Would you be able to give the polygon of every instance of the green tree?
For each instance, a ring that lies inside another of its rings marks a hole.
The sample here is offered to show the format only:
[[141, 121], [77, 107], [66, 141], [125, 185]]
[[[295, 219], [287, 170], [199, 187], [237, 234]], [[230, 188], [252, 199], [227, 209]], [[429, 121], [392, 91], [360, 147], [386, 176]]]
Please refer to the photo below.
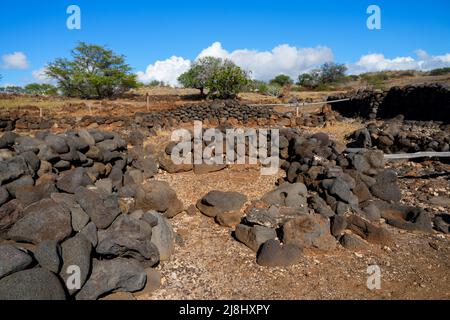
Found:
[[291, 85], [293, 84], [293, 80], [288, 76], [284, 74], [277, 75], [274, 79], [270, 80], [269, 84], [273, 85], [277, 85], [283, 87], [287, 85]]
[[58, 58], [47, 66], [46, 75], [50, 78], [56, 80], [59, 88], [63, 94], [70, 97], [93, 98], [97, 99], [117, 97], [129, 90], [138, 86], [136, 79], [136, 75], [130, 73], [131, 69], [129, 65], [125, 63], [125, 56], [117, 55], [112, 51], [101, 46], [88, 44], [82, 42], [71, 52], [72, 60]]
[[208, 56], [199, 59], [194, 62], [191, 67], [188, 71], [179, 76], [178, 80], [184, 87], [188, 88], [192, 88], [200, 90], [201, 97], [205, 97], [205, 91], [208, 81], [211, 77], [215, 71], [220, 66], [222, 62], [220, 58], [217, 58]]
[[57, 88], [54, 86], [50, 84], [46, 84], [32, 83], [33, 84], [29, 84], [24, 87], [25, 93], [33, 95], [57, 95]]
[[343, 64], [330, 63], [326, 63], [322, 65], [321, 70], [321, 83], [324, 84], [329, 84], [341, 82], [345, 77], [345, 72], [347, 71], [347, 67]]
[[301, 86], [306, 88], [311, 89], [315, 88], [320, 85], [321, 81], [321, 71], [318, 69], [314, 69], [308, 73], [304, 73], [300, 75], [299, 75], [297, 84]]
[[240, 91], [247, 85], [249, 80], [248, 73], [243, 70], [238, 66], [229, 60], [221, 60], [219, 67], [214, 69], [210, 77], [208, 78], [206, 86], [209, 91], [208, 95], [215, 98], [224, 99], [228, 99], [235, 98]]
[[200, 90], [200, 95], [205, 96], [205, 89], [208, 89], [208, 96], [211, 97], [224, 99], [233, 98], [247, 85], [249, 80], [246, 72], [229, 60], [223, 60], [219, 58], [209, 57], [203, 57], [193, 63], [190, 69], [179, 77], [178, 80], [184, 87], [194, 88]]

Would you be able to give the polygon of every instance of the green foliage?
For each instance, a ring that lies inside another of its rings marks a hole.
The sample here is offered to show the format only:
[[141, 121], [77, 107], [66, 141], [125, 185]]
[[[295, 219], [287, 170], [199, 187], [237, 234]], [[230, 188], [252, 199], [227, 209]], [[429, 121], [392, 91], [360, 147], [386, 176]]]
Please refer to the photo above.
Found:
[[367, 85], [371, 86], [378, 89], [382, 89], [384, 86], [384, 81], [389, 80], [390, 76], [385, 72], [378, 72], [374, 73], [365, 73], [360, 75], [360, 78], [367, 83]]
[[25, 93], [25, 91], [22, 87], [18, 86], [7, 86], [5, 87], [0, 87], [0, 93], [15, 94], [21, 94]]
[[201, 95], [205, 96], [204, 90], [208, 88], [208, 96], [211, 97], [224, 99], [233, 98], [249, 84], [248, 76], [247, 73], [230, 61], [212, 57], [203, 57], [193, 63], [190, 69], [179, 77], [178, 80], [184, 87], [193, 88], [200, 90]]
[[129, 65], [125, 63], [125, 57], [117, 55], [112, 51], [100, 46], [87, 44], [82, 42], [71, 52], [72, 60], [59, 58], [48, 65], [46, 73], [48, 77], [56, 80], [59, 88], [63, 94], [70, 97], [93, 98], [99, 99], [119, 96], [129, 90], [138, 86], [136, 79], [136, 75], [130, 73], [131, 69]]
[[288, 76], [284, 74], [277, 75], [274, 79], [270, 80], [269, 84], [273, 85], [277, 85], [282, 87], [287, 85], [291, 85], [293, 84], [293, 80]]
[[56, 87], [50, 84], [43, 84], [33, 83], [25, 86], [25, 92], [26, 94], [35, 95], [57, 95], [58, 91]]
[[429, 73], [430, 76], [436, 76], [448, 74], [450, 73], [450, 67], [446, 67], [448, 68], [440, 68], [431, 70]]
[[331, 86], [329, 85], [340, 83], [345, 81], [348, 79], [345, 73], [347, 71], [347, 67], [343, 64], [329, 63], [325, 63], [318, 69], [314, 69], [308, 73], [301, 74], [298, 78], [298, 85], [310, 89], [317, 89], [318, 87], [327, 88]]
[[146, 85], [148, 87], [163, 87], [167, 85], [162, 81], [154, 80], [153, 80]]

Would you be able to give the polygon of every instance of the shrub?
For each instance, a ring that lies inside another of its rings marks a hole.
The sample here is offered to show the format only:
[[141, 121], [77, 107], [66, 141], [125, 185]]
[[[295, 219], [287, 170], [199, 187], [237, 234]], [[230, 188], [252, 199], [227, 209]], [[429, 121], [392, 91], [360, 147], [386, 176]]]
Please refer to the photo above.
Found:
[[442, 68], [434, 69], [429, 72], [429, 75], [432, 76], [444, 75], [450, 73], [450, 67], [446, 67], [448, 68]]
[[33, 84], [29, 84], [24, 87], [25, 93], [32, 95], [57, 95], [58, 91], [56, 87], [50, 84], [45, 84], [31, 83]]
[[57, 81], [59, 88], [63, 94], [70, 97], [93, 98], [99, 99], [119, 96], [130, 89], [137, 87], [136, 75], [130, 73], [131, 69], [129, 65], [125, 64], [125, 57], [114, 54], [112, 51], [100, 46], [87, 44], [82, 42], [71, 52], [72, 60], [59, 58], [48, 65], [46, 73], [48, 77]]
[[178, 80], [184, 87], [194, 88], [200, 90], [200, 95], [205, 96], [204, 90], [208, 88], [208, 96], [211, 97], [224, 99], [233, 98], [249, 84], [248, 74], [239, 67], [229, 60], [223, 60], [219, 58], [209, 57], [204, 57], [194, 62], [190, 69], [179, 77]]
[[269, 84], [274, 85], [278, 85], [282, 87], [287, 85], [291, 85], [293, 84], [293, 80], [288, 76], [284, 74], [277, 75], [274, 79], [270, 80]]

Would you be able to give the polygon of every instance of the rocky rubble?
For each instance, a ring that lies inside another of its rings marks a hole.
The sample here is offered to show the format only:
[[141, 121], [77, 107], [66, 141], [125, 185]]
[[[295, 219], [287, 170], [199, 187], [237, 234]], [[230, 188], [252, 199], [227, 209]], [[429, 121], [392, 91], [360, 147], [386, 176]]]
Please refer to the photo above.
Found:
[[[0, 299], [96, 299], [112, 292], [124, 291], [135, 292], [145, 289], [148, 269], [156, 266], [160, 260], [168, 260], [173, 251], [174, 234], [169, 220], [184, 209], [176, 194], [166, 183], [149, 179], [157, 172], [157, 165], [151, 154], [145, 154], [144, 150], [137, 147], [129, 149], [125, 140], [115, 133], [92, 130], [80, 130], [57, 134], [41, 132], [34, 137], [18, 135], [12, 132], [5, 133], [0, 139], [0, 295]], [[79, 280], [74, 281], [74, 274]]]
[[351, 141], [348, 145], [349, 147], [364, 148], [376, 148], [388, 154], [393, 153], [411, 153], [425, 151], [448, 152], [450, 149], [450, 125], [445, 125], [439, 122], [409, 121], [404, 121], [403, 116], [399, 116], [380, 125], [374, 123], [368, 124], [366, 128], [358, 130], [348, 137]]
[[360, 117], [372, 119], [378, 118], [383, 119], [389, 119], [401, 114], [408, 120], [429, 120], [449, 122], [450, 116], [450, 88], [448, 84], [436, 83], [434, 84], [420, 84], [401, 87], [393, 87], [387, 90], [373, 90], [365, 89], [329, 97], [328, 101], [348, 98], [351, 100], [333, 104], [333, 110], [337, 111], [347, 117]]
[[[421, 208], [401, 205], [402, 194], [398, 184], [396, 172], [386, 167], [382, 151], [365, 149], [351, 152], [345, 146], [333, 141], [325, 134], [321, 133], [310, 135], [300, 134], [296, 129], [281, 129], [280, 134], [281, 156], [283, 160], [281, 167], [286, 173], [286, 179], [279, 182], [279, 186], [265, 195], [259, 200], [247, 205], [241, 214], [237, 214], [235, 223], [226, 226], [234, 228], [233, 236], [257, 254], [257, 263], [263, 266], [287, 266], [297, 262], [305, 249], [310, 250], [327, 251], [334, 250], [338, 244], [353, 251], [364, 248], [370, 243], [386, 247], [396, 242], [392, 235], [384, 226], [384, 223], [409, 231], [431, 233], [433, 226], [431, 213]], [[217, 199], [223, 199], [224, 203], [210, 201], [211, 193], [198, 201], [197, 208], [208, 216], [217, 216], [209, 210], [227, 211], [231, 210], [240, 212], [245, 201], [232, 208], [226, 207], [234, 201], [226, 199], [226, 195], [214, 190]], [[446, 228], [435, 222], [434, 227], [438, 230]], [[204, 208], [204, 204], [209, 204], [213, 207]]]

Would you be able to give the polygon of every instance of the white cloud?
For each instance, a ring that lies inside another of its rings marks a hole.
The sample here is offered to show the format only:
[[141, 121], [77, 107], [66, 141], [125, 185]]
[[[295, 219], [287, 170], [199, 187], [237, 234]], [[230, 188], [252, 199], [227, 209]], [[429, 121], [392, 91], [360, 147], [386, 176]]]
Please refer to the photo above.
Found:
[[38, 83], [47, 83], [49, 84], [54, 82], [53, 80], [48, 77], [47, 76], [45, 73], [47, 69], [45, 67], [42, 68], [37, 70], [32, 71], [32, 75], [34, 80]]
[[7, 69], [27, 69], [29, 65], [26, 55], [22, 52], [15, 52], [11, 54], [6, 54], [2, 56], [3, 64], [2, 68]]
[[[319, 46], [315, 48], [297, 48], [286, 44], [277, 46], [270, 51], [261, 51], [245, 49], [241, 49], [230, 52], [224, 49], [220, 42], [216, 42], [207, 48], [201, 51], [197, 58], [208, 56], [212, 56], [231, 60], [239, 66], [248, 71], [251, 71], [251, 75], [254, 79], [263, 80], [269, 80], [281, 73], [286, 74], [295, 79], [299, 74], [310, 70], [326, 62], [333, 61], [333, 54], [331, 49]], [[178, 85], [177, 79], [179, 75], [183, 73], [189, 69], [191, 61], [180, 57], [173, 56], [165, 61], [158, 61], [148, 66], [145, 72], [141, 71], [137, 73], [139, 80], [146, 83], [154, 80], [163, 81], [172, 85]]]
[[190, 67], [191, 62], [181, 57], [173, 56], [168, 59], [161, 61], [157, 61], [153, 64], [150, 64], [147, 68], [145, 72], [141, 71], [137, 73], [138, 80], [142, 82], [147, 83], [154, 80], [161, 81], [170, 85], [175, 86], [179, 84], [177, 80], [178, 76], [187, 71]]
[[392, 70], [418, 70], [425, 71], [437, 68], [446, 67], [450, 67], [450, 53], [439, 56], [430, 56], [425, 50], [416, 50], [417, 59], [409, 56], [398, 57], [391, 59], [387, 58], [382, 54], [377, 53], [365, 55], [360, 58], [360, 60], [353, 64], [348, 65], [349, 69], [349, 73], [358, 74], [366, 72], [370, 72]]
[[209, 47], [203, 50], [198, 57], [211, 56], [218, 57], [224, 59], [229, 59], [245, 70], [251, 71], [251, 75], [254, 79], [263, 80], [269, 80], [280, 74], [285, 74], [295, 79], [302, 73], [310, 70], [326, 62], [333, 61], [333, 53], [331, 49], [319, 46], [315, 48], [298, 48], [285, 44], [277, 46], [270, 51], [261, 51], [245, 49], [239, 49], [232, 52], [223, 49], [220, 42], [215, 42]]

